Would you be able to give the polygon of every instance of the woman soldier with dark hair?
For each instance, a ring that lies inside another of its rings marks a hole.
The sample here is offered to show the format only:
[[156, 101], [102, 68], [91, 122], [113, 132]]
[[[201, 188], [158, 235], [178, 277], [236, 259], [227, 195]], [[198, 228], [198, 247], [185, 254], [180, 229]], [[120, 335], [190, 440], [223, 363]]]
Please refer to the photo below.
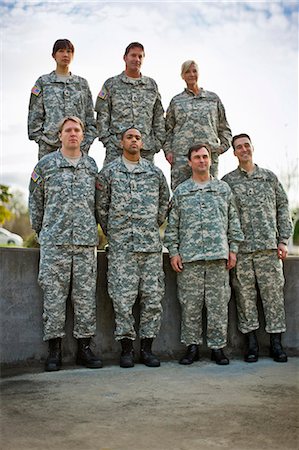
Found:
[[57, 125], [64, 116], [75, 116], [81, 119], [85, 127], [85, 138], [81, 145], [82, 151], [88, 153], [89, 149], [97, 134], [96, 129], [92, 96], [89, 87], [88, 83], [85, 79], [71, 73], [70, 67], [74, 54], [74, 45], [67, 39], [59, 39], [54, 43], [52, 55], [56, 63], [56, 69], [49, 74], [43, 75], [39, 77], [31, 91], [28, 119], [28, 133], [29, 139], [37, 142], [39, 146], [39, 150], [38, 159], [39, 159], [60, 147]]

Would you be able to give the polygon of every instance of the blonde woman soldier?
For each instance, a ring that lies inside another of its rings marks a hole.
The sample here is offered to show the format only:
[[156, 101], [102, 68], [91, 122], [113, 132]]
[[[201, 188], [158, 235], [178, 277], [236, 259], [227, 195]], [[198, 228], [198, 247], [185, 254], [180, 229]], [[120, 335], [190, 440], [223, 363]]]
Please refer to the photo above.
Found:
[[220, 99], [215, 93], [205, 90], [198, 85], [199, 72], [197, 63], [191, 59], [183, 63], [181, 69], [181, 77], [186, 82], [186, 87], [183, 92], [175, 96], [171, 101], [166, 113], [166, 141], [163, 148], [165, 153], [166, 158], [171, 165], [171, 187], [173, 191], [179, 184], [187, 179], [191, 176], [191, 169], [188, 163], [188, 150], [195, 141], [208, 142], [212, 153], [212, 163], [210, 171], [213, 177], [217, 177], [218, 173], [218, 156], [228, 150], [230, 146], [232, 134], [227, 120], [224, 107]]

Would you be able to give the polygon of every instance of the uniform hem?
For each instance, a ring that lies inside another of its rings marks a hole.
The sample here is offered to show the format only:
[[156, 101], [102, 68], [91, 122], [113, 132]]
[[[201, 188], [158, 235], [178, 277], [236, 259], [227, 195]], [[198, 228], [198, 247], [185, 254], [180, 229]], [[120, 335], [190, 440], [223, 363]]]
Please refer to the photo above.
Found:
[[45, 335], [44, 334], [43, 341], [47, 342], [45, 341], [48, 341], [52, 339], [63, 338], [67, 335], [64, 333], [60, 334], [62, 333], [54, 335]]
[[259, 329], [259, 324], [253, 326], [249, 328], [244, 329], [246, 328], [244, 328], [238, 327], [238, 330], [243, 334], [247, 334], [253, 331], [255, 331]]

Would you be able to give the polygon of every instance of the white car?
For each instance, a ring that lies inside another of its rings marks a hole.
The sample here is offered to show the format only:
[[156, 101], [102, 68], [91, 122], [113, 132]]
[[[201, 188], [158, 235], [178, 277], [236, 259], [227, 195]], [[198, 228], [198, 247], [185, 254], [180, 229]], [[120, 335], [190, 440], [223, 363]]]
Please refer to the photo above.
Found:
[[3, 244], [10, 244], [19, 246], [23, 246], [23, 241], [22, 237], [9, 231], [5, 229], [0, 227], [0, 245]]

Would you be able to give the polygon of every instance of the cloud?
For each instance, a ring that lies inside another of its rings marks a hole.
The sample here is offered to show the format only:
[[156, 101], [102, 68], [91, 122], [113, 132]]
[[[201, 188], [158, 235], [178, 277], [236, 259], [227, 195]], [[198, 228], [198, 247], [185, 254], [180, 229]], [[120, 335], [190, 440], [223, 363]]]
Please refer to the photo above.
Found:
[[[2, 110], [1, 131], [2, 137], [1, 174], [2, 182], [15, 185], [18, 179], [26, 191], [28, 183], [23, 180], [29, 177], [37, 157], [37, 145], [27, 139], [27, 114], [30, 90], [38, 76], [55, 68], [51, 53], [54, 41], [59, 38], [68, 37], [75, 45], [75, 58], [71, 68], [73, 72], [86, 78], [90, 85], [94, 100], [105, 79], [121, 72], [124, 67], [122, 56], [127, 43], [138, 40], [144, 44], [146, 55], [143, 72], [157, 80], [165, 109], [173, 96], [184, 89], [184, 84], [180, 77], [180, 66], [186, 59], [196, 59], [200, 68], [200, 84], [219, 95], [225, 106], [228, 119], [234, 133], [245, 131], [252, 135], [256, 150], [256, 162], [279, 173], [283, 164], [282, 155], [288, 154], [288, 158], [296, 164], [298, 141], [298, 19], [297, 2], [110, 2], [58, 2], [1, 1], [0, 8], [3, 32], [1, 53], [2, 69]], [[229, 150], [220, 160], [220, 173], [224, 174], [235, 167], [236, 161]], [[101, 166], [104, 156], [104, 148], [95, 140], [90, 153]], [[169, 168], [161, 152], [156, 160], [169, 179]]]

